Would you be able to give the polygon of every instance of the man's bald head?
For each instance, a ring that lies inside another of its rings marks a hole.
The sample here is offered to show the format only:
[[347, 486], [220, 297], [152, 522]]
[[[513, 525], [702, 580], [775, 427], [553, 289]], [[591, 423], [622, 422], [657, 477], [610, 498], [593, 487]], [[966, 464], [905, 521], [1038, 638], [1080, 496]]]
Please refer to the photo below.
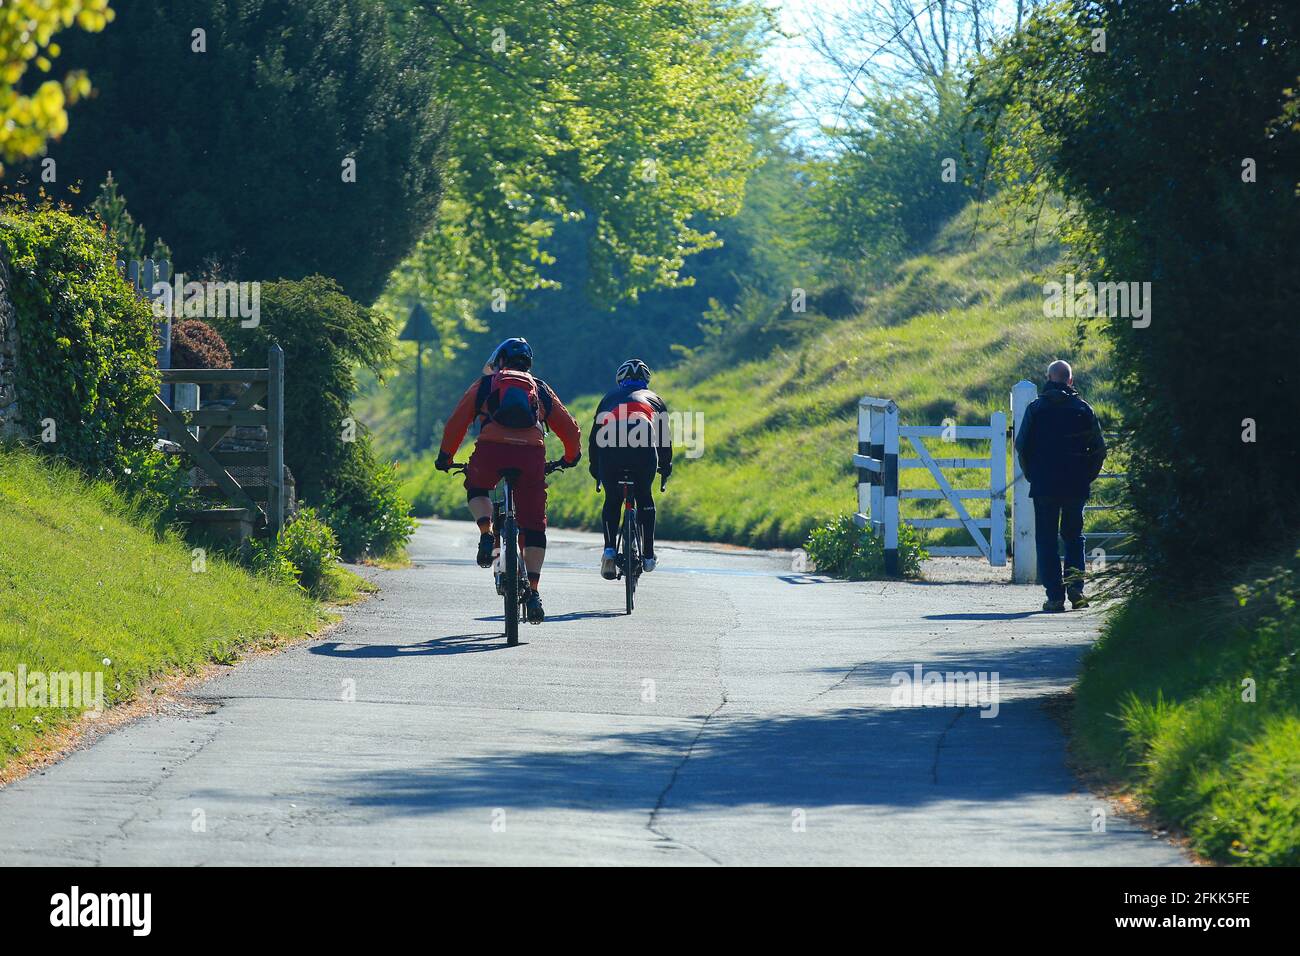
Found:
[[1047, 377], [1049, 382], [1054, 382], [1066, 384], [1072, 384], [1073, 379], [1071, 366], [1063, 360], [1055, 360], [1049, 366], [1047, 370]]

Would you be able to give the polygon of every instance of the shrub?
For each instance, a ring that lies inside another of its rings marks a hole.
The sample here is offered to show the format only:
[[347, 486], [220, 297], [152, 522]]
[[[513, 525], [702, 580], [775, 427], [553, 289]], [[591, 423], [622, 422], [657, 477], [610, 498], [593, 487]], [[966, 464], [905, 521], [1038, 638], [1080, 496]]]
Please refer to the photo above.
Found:
[[334, 532], [319, 516], [315, 509], [309, 507], [301, 510], [295, 518], [282, 529], [277, 546], [278, 550], [297, 570], [298, 583], [310, 592], [317, 592], [328, 571], [339, 560], [339, 544]]
[[[871, 580], [885, 577], [883, 540], [856, 525], [850, 515], [842, 514], [811, 530], [805, 546], [806, 552], [819, 571], [851, 580]], [[898, 547], [900, 571], [903, 577], [919, 577], [920, 563], [928, 556], [920, 545], [918, 533], [909, 525], [901, 524], [899, 531], [899, 543]]]
[[172, 330], [171, 353], [172, 368], [181, 369], [229, 369], [233, 367], [231, 353], [224, 339], [211, 325], [196, 319], [186, 319], [175, 325]]
[[248, 563], [253, 570], [274, 582], [285, 584], [296, 584], [298, 580], [298, 569], [287, 557], [274, 539], [253, 539], [249, 544]]
[[417, 525], [410, 515], [410, 506], [399, 494], [395, 464], [377, 462], [368, 435], [364, 435], [351, 445], [348, 460], [325, 495], [322, 511], [328, 522], [337, 532], [344, 560], [354, 561], [367, 556], [378, 557], [392, 556], [407, 542]]
[[92, 223], [46, 205], [30, 211], [13, 205], [0, 213], [0, 251], [8, 257], [11, 276], [10, 293], [16, 308], [20, 350], [16, 384], [22, 414], [29, 429], [37, 433], [41, 420], [52, 420], [56, 439], [41, 446], [94, 473], [107, 473], [119, 478], [130, 453], [151, 448], [155, 430], [150, 398], [158, 389], [155, 324], [149, 307], [117, 271], [114, 242]]
[[128, 451], [123, 457], [122, 466], [117, 482], [142, 518], [153, 522], [159, 533], [173, 522], [182, 501], [193, 494], [190, 484], [187, 459], [181, 456], [167, 455], [153, 449]]
[[250, 544], [248, 559], [253, 569], [276, 581], [296, 584], [316, 596], [322, 596], [328, 592], [327, 581], [330, 571], [339, 559], [338, 539], [314, 508], [304, 508], [283, 529], [278, 539], [254, 539]]
[[244, 329], [238, 319], [218, 319], [214, 322], [244, 367], [263, 367], [270, 344], [279, 344], [285, 352], [285, 459], [295, 477], [300, 496], [309, 503], [321, 503], [325, 489], [333, 484], [348, 459], [350, 442], [344, 440], [345, 423], [350, 419], [350, 403], [357, 388], [355, 371], [359, 365], [378, 371], [389, 355], [393, 340], [391, 324], [386, 317], [349, 299], [332, 279], [317, 275], [304, 280], [270, 282], [262, 285], [259, 326]]

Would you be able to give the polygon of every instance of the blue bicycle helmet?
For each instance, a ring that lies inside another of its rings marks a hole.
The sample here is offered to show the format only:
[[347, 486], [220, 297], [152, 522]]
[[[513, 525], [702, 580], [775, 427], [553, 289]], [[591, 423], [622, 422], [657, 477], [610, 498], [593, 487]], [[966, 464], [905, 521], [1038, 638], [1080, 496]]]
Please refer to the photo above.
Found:
[[533, 362], [533, 351], [525, 339], [521, 337], [512, 337], [504, 340], [494, 351], [485, 368], [493, 371], [508, 368], [526, 371], [531, 369]]

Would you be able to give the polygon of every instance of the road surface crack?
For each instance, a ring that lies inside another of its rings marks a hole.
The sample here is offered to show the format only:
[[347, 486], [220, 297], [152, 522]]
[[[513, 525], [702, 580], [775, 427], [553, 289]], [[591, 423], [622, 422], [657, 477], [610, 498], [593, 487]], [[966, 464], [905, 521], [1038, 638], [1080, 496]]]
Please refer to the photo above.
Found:
[[932, 783], [938, 785], [938, 771], [941, 752], [945, 744], [947, 735], [961, 718], [970, 708], [963, 707], [958, 710], [939, 736], [936, 742], [932, 766]]
[[722, 865], [722, 862], [705, 851], [672, 838], [657, 825], [657, 820], [667, 801], [669, 794], [675, 785], [681, 772], [691, 757], [698, 743], [712, 720], [727, 704], [727, 696], [724, 690], [721, 702], [708, 714], [703, 719], [694, 737], [681, 758], [675, 766], [666, 785], [660, 793], [649, 817], [646, 827], [662, 841], [687, 847], [705, 857], [715, 864]]
[[646, 826], [659, 840], [662, 846], [678, 845], [692, 850], [717, 865], [723, 865], [722, 861], [701, 849], [670, 837], [659, 824], [659, 818], [679, 777], [711, 722], [728, 704], [728, 692], [723, 682], [722, 641], [740, 628], [742, 622], [739, 609], [724, 590], [718, 595], [723, 598], [731, 608], [731, 623], [717, 634], [714, 643], [714, 673], [719, 685], [721, 699], [717, 706], [704, 717], [694, 737], [673, 769], [669, 779], [659, 795], [650, 813]]
[[[860, 662], [854, 665], [848, 670], [833, 684], [819, 692], [809, 699], [808, 703], [814, 702], [838, 689], [845, 684], [861, 669], [885, 660], [883, 656]], [[949, 635], [941, 634], [928, 640], [917, 642], [911, 647], [923, 647], [940, 640]]]
[[[223, 722], [215, 719], [201, 741], [190, 741], [197, 744], [182, 756], [170, 762], [170, 766], [161, 766], [156, 775], [136, 797], [135, 803], [128, 816], [116, 823], [112, 830], [98, 840], [94, 848], [96, 866], [104, 866], [109, 843], [118, 842], [128, 844], [131, 838], [127, 830], [144, 819], [147, 813], [152, 813], [155, 820], [161, 815], [156, 803], [156, 795], [169, 780], [174, 777], [179, 769], [206, 750], [216, 739], [223, 728]], [[211, 717], [215, 711], [203, 716]]]

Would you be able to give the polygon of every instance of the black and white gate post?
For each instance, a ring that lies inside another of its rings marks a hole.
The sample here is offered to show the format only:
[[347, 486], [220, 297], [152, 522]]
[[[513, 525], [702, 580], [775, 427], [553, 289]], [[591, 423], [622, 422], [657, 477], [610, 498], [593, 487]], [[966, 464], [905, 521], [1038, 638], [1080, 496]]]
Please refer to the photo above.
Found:
[[859, 400], [858, 427], [858, 453], [853, 456], [858, 478], [858, 511], [853, 518], [857, 525], [883, 535], [885, 570], [888, 575], [898, 575], [900, 571], [898, 550], [899, 497], [898, 464], [899, 434], [898, 407], [893, 401], [865, 396]]

